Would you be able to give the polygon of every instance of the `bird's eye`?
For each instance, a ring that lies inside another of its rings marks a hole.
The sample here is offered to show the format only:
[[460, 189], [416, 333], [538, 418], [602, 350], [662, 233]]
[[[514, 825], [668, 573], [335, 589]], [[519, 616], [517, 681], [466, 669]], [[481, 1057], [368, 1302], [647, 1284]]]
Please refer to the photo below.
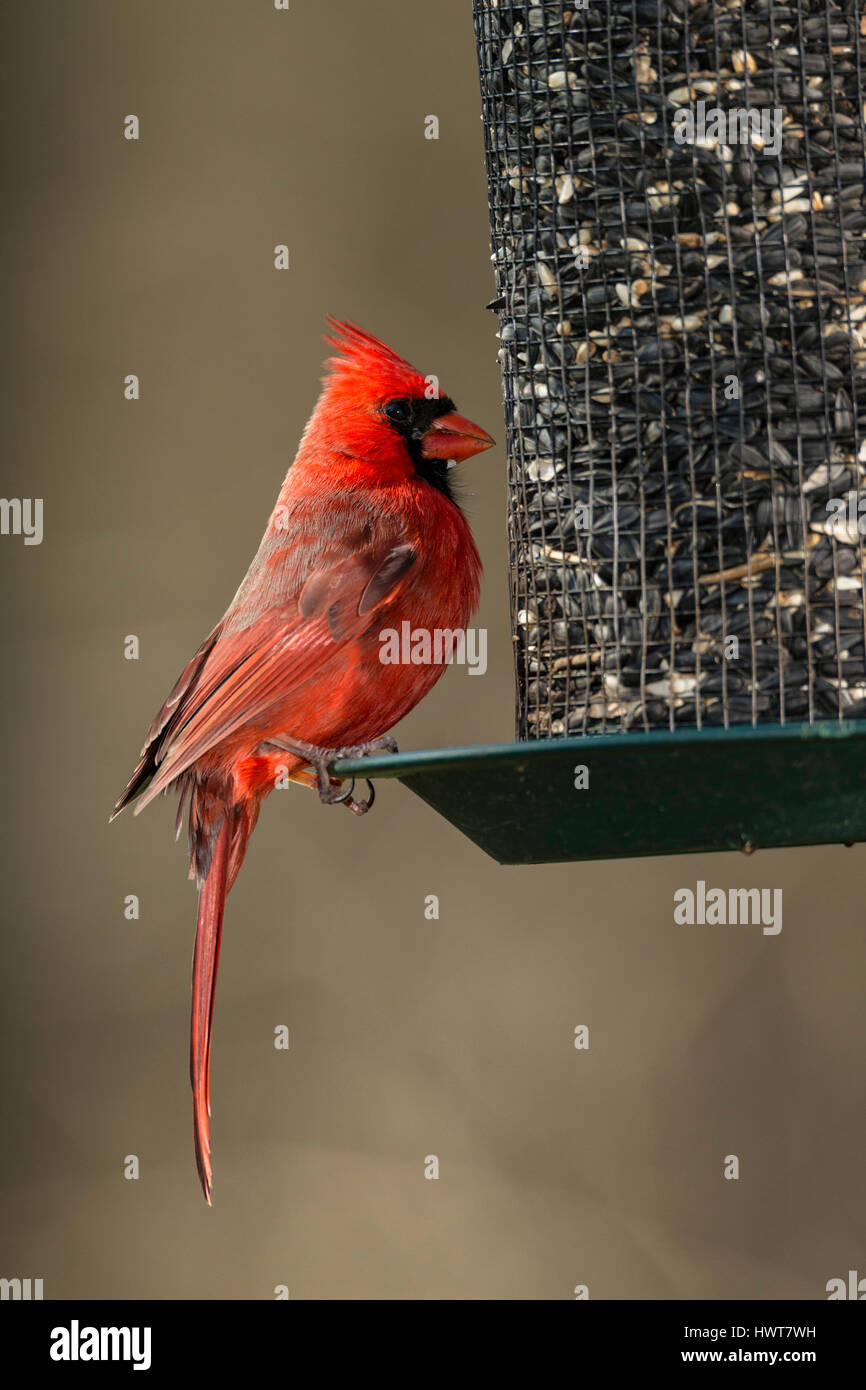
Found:
[[384, 413], [391, 422], [396, 425], [402, 425], [408, 422], [411, 417], [411, 408], [408, 402], [402, 399], [396, 399], [388, 402], [384, 407]]

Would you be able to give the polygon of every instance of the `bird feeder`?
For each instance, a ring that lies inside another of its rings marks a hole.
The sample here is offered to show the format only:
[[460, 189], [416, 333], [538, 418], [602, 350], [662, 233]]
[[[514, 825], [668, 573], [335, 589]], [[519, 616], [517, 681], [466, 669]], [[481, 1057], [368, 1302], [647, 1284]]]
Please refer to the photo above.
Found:
[[866, 514], [866, 163], [862, 20], [854, 0], [747, 1], [551, 0], [537, 5], [474, 0], [510, 482], [508, 519], [517, 682], [516, 745], [404, 755], [375, 770], [400, 777], [500, 861], [523, 862], [866, 839], [862, 754], [866, 740], [866, 620], [863, 597]]

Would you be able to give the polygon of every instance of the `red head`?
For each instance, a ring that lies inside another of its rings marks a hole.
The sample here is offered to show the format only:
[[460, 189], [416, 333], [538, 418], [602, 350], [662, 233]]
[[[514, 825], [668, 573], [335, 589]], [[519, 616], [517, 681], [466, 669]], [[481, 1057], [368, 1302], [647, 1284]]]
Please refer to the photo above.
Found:
[[484, 430], [456, 412], [453, 401], [440, 393], [435, 378], [425, 377], [389, 347], [351, 322], [341, 322], [329, 316], [327, 321], [334, 334], [325, 340], [341, 354], [329, 359], [325, 387], [306, 431], [302, 453], [306, 456], [309, 446], [330, 453], [339, 452], [369, 466], [377, 481], [395, 481], [417, 475], [446, 494], [448, 466], [493, 446], [494, 441]]

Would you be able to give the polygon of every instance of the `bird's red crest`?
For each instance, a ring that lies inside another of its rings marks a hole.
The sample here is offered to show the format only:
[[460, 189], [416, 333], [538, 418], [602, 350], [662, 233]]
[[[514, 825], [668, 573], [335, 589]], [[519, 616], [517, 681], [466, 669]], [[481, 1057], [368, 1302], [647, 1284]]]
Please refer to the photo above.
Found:
[[333, 334], [324, 335], [327, 343], [341, 354], [327, 361], [329, 383], [351, 385], [373, 381], [381, 394], [420, 397], [432, 395], [431, 382], [435, 387], [435, 379], [426, 377], [383, 342], [350, 321], [340, 321], [329, 315], [326, 320]]

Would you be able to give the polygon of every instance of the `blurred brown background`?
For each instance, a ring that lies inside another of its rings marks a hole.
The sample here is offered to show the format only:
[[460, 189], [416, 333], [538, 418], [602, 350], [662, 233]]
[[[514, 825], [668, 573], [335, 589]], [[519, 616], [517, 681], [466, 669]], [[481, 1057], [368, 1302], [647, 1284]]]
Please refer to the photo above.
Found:
[[[43, 1277], [46, 1297], [269, 1298], [280, 1283], [296, 1298], [568, 1298], [584, 1282], [593, 1298], [823, 1298], [826, 1280], [866, 1266], [864, 1203], [863, 847], [519, 869], [498, 868], [401, 786], [383, 783], [375, 813], [361, 822], [297, 789], [270, 798], [228, 909], [216, 1011], [213, 1073], [215, 1209], [205, 1208], [194, 1171], [187, 1064], [188, 991], [195, 899], [167, 803], [107, 825], [152, 713], [243, 577], [318, 389], [325, 312], [355, 318], [440, 379], [461, 408], [503, 437], [495, 338], [477, 80], [468, 0], [293, 3], [116, 4], [86, 0], [73, 6], [14, 5], [5, 22], [13, 76], [5, 130], [13, 164], [4, 265], [10, 281], [3, 495], [45, 498], [44, 544], [2, 537], [5, 798], [2, 1213], [0, 1276]], [[491, 669], [482, 680], [455, 668], [398, 733], [405, 748], [510, 738], [512, 698], [504, 540], [505, 458], [501, 447], [464, 466], [464, 493], [488, 571], [479, 623], [490, 628]], [[673, 925], [673, 891], [696, 882], [784, 889], [784, 931]], [[274, 244], [290, 245], [291, 271], [272, 269]], [[123, 377], [140, 375], [141, 401], [123, 401]], [[123, 118], [140, 116], [141, 141], [123, 140]], [[141, 660], [123, 660], [125, 635], [139, 635]], [[140, 921], [124, 920], [124, 897], [140, 895]], [[124, 1181], [123, 1159], [138, 1154], [141, 1180]], [[277, 1024], [291, 1028], [290, 1052], [272, 1047]], [[729, 1153], [740, 1156], [740, 1182], [721, 1176]], [[424, 897], [440, 895], [440, 920], [424, 920]], [[440, 1157], [440, 1180], [424, 1180], [425, 1155]], [[579, 1023], [591, 1028], [588, 1053], [571, 1044]], [[440, 117], [439, 142], [424, 139], [425, 115]]]

